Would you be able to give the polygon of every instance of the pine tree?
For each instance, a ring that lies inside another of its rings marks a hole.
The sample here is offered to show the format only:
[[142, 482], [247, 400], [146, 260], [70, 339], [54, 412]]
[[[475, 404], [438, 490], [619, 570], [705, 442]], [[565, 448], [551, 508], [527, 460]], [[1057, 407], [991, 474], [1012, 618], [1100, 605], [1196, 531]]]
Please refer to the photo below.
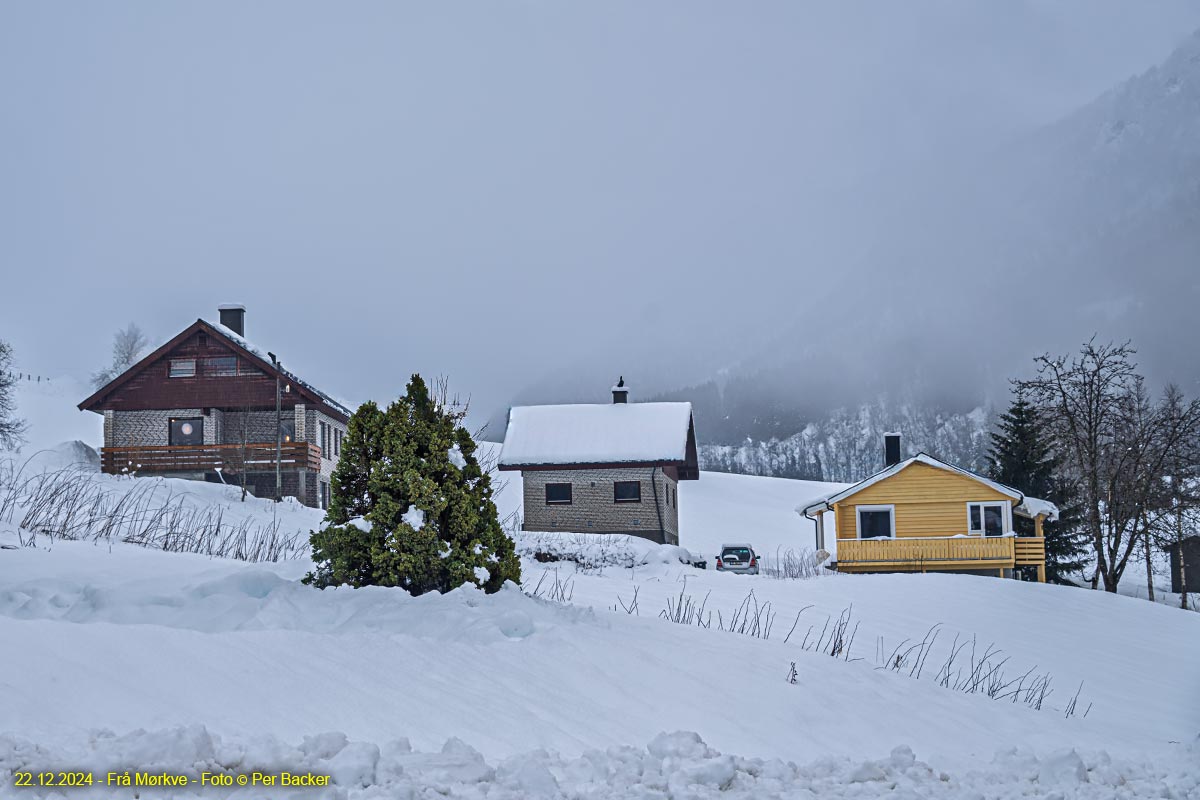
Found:
[[304, 580], [321, 588], [340, 584], [398, 586], [414, 594], [452, 589], [469, 582], [493, 593], [508, 580], [520, 581], [520, 568], [512, 540], [501, 530], [489, 480], [475, 456], [476, 444], [461, 422], [465, 412], [441, 397], [433, 398], [421, 376], [414, 375], [404, 395], [382, 412], [372, 403], [365, 404], [352, 416], [342, 455], [331, 482], [333, 495], [327, 519], [328, 526], [312, 534], [313, 558], [318, 568]]
[[[1079, 505], [1071, 483], [1063, 477], [1062, 466], [1053, 451], [1052, 441], [1035, 407], [1018, 391], [1007, 411], [998, 418], [998, 429], [990, 435], [992, 442], [988, 457], [989, 472], [992, 479], [1017, 489], [1029, 495], [1051, 501], [1060, 508], [1058, 521], [1044, 523], [1047, 581], [1057, 583], [1071, 583], [1067, 575], [1082, 568], [1087, 547], [1086, 533], [1082, 530]], [[1034, 535], [1034, 521], [1021, 517], [1014, 517], [1014, 527], [1019, 535]]]

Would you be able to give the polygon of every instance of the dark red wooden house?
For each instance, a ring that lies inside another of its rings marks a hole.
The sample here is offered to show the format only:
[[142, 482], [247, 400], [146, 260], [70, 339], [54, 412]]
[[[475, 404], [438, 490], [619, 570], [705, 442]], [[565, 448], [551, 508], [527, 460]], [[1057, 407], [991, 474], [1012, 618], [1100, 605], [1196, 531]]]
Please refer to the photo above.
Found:
[[102, 470], [106, 473], [172, 476], [247, 486], [256, 497], [276, 497], [278, 479], [279, 493], [320, 509], [329, 506], [329, 478], [337, 460], [351, 411], [281, 366], [272, 354], [251, 344], [244, 336], [245, 308], [234, 305], [219, 308], [219, 324], [199, 319], [82, 402], [78, 408], [104, 415], [104, 445], [101, 451]]

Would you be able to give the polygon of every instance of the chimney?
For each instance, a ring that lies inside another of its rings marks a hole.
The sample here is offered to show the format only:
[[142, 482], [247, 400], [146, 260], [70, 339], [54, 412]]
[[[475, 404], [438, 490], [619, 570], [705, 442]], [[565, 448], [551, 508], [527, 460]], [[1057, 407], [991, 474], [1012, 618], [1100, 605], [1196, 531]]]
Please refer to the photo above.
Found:
[[228, 328], [240, 336], [244, 336], [245, 306], [240, 304], [225, 304], [218, 307], [220, 324], [225, 327]]
[[884, 434], [885, 452], [885, 468], [893, 466], [901, 462], [901, 434], [898, 432], [889, 432]]
[[623, 376], [621, 376], [617, 384], [612, 387], [613, 404], [624, 404], [628, 402], [628, 389], [624, 383]]

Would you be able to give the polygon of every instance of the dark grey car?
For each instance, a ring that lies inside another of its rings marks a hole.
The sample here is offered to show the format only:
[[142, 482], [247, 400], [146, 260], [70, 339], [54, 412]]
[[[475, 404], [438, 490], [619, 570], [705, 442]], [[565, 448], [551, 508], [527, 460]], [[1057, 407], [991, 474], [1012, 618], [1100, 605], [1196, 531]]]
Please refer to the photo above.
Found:
[[716, 562], [716, 571], [723, 571], [755, 575], [759, 573], [758, 557], [749, 544], [725, 544], [722, 548]]

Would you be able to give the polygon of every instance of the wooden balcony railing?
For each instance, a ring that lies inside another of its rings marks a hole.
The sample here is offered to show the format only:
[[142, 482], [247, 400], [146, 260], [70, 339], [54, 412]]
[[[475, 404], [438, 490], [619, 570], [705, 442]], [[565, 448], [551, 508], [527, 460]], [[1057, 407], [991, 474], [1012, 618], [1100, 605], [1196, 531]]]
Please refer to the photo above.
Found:
[[968, 566], [972, 563], [981, 563], [991, 567], [1002, 562], [1010, 567], [1015, 563], [1016, 542], [1025, 540], [1012, 537], [943, 537], [939, 538], [917, 538], [842, 540], [837, 541], [837, 559], [839, 564], [856, 565], [881, 565], [935, 566], [949, 564]]
[[[138, 473], [206, 472], [221, 468], [225, 474], [236, 474], [243, 471], [269, 471], [275, 469], [276, 447], [274, 443], [252, 443], [247, 445], [237, 444], [214, 445], [109, 447], [101, 448], [101, 467], [103, 472], [113, 474]], [[320, 470], [321, 448], [306, 442], [294, 442], [281, 445], [279, 462], [282, 469], [297, 469]]]
[[1045, 539], [1040, 537], [1019, 537], [1014, 540], [1015, 548], [1015, 565], [1044, 565], [1046, 560]]

